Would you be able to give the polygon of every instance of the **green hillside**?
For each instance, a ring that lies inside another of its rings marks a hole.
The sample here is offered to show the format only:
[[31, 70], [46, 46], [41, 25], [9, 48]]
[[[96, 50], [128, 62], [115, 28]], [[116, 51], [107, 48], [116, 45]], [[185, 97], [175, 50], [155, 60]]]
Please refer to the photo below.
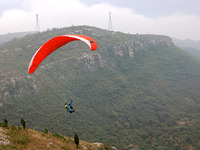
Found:
[[[21, 39], [15, 39], [9, 42], [0, 45], [0, 118], [7, 118], [11, 124], [19, 125], [18, 120], [23, 117], [27, 122], [27, 126], [32, 129], [41, 130], [48, 128], [49, 131], [54, 132], [71, 137], [76, 133], [84, 140], [91, 142], [96, 142], [107, 143], [121, 149], [180, 149], [183, 147], [186, 149], [192, 148], [196, 149], [200, 148], [200, 136], [199, 132], [200, 118], [199, 120], [200, 110], [199, 92], [200, 86], [200, 62], [175, 46], [169, 37], [157, 35], [134, 35], [108, 31], [86, 26], [56, 29], [32, 35], [29, 35]], [[89, 50], [86, 44], [79, 41], [70, 43], [56, 51], [43, 62], [38, 68], [34, 74], [29, 75], [27, 70], [29, 62], [37, 49], [50, 38], [63, 34], [82, 34], [90, 36], [96, 40], [98, 44], [98, 49], [94, 52]], [[77, 113], [69, 114], [64, 107], [64, 102], [71, 98], [75, 101], [72, 102]]]

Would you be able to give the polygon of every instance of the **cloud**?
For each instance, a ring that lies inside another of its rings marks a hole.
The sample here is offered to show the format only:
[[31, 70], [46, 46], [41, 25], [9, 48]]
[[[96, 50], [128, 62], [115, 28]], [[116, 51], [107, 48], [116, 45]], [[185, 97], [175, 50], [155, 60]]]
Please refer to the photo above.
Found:
[[[157, 18], [159, 19], [155, 20], [155, 24], [157, 28], [158, 29], [153, 29], [155, 30], [154, 33], [158, 33], [158, 31], [162, 32], [162, 34], [171, 35], [169, 36], [180, 38], [180, 39], [187, 38], [196, 39], [196, 40], [200, 39], [200, 30], [198, 29], [200, 25], [200, 17], [193, 15], [189, 15], [181, 13], [175, 13], [173, 15], [161, 18]], [[163, 27], [165, 28], [160, 28]]]
[[[176, 13], [169, 16], [162, 17], [156, 18], [148, 18], [144, 16], [136, 14], [132, 14], [126, 15], [126, 17], [122, 18], [120, 23], [117, 25], [117, 29], [120, 30], [124, 30], [122, 31], [132, 33], [149, 34], [158, 34], [167, 35], [171, 37], [175, 37], [179, 39], [187, 39], [187, 38], [195, 40], [200, 40], [200, 32], [199, 28], [200, 24], [200, 18], [199, 16], [191, 15], [180, 13]], [[114, 21], [118, 22], [116, 17]], [[123, 26], [122, 23], [123, 21]]]
[[175, 13], [171, 15], [162, 17], [154, 18], [149, 18], [141, 14], [136, 14], [133, 9], [113, 5], [109, 3], [105, 2], [100, 3], [91, 5], [87, 5], [79, 0], [28, 0], [16, 0], [21, 3], [18, 3], [18, 8], [13, 8], [5, 10], [0, 17], [0, 34], [4, 34], [10, 32], [32, 31], [36, 30], [36, 14], [40, 15], [39, 16], [39, 23], [41, 31], [48, 29], [60, 27], [64, 27], [74, 25], [86, 25], [95, 26], [100, 28], [107, 29], [108, 27], [109, 16], [109, 12], [113, 13], [112, 14], [112, 23], [114, 31], [119, 31], [127, 33], [152, 34], [161, 34], [182, 39], [189, 38], [195, 40], [200, 40], [200, 32], [199, 28], [200, 24], [200, 17], [198, 16], [181, 13]]

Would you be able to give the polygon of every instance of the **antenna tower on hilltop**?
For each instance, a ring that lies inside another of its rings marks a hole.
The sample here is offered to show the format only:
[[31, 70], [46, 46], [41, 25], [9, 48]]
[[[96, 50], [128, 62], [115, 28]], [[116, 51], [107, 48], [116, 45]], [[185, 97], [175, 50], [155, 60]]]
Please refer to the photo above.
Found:
[[111, 12], [109, 12], [109, 21], [108, 30], [113, 31], [112, 22], [111, 16]]
[[36, 33], [39, 33], [40, 32], [39, 23], [38, 14], [36, 14]]

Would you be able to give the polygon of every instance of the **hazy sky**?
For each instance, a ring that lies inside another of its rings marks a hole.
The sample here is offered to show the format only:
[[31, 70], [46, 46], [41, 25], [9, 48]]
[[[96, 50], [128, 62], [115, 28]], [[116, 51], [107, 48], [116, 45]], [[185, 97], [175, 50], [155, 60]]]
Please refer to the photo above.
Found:
[[156, 34], [166, 35], [180, 39], [185, 39], [200, 40], [200, 0], [0, 0], [0, 34], [4, 34], [13, 32], [30, 31], [36, 31], [36, 13], [39, 17], [39, 21], [40, 31], [42, 31], [53, 28], [67, 27], [74, 25], [87, 25], [94, 26], [105, 29], [108, 29], [109, 19], [109, 12], [111, 12], [113, 31], [120, 31], [125, 33]]

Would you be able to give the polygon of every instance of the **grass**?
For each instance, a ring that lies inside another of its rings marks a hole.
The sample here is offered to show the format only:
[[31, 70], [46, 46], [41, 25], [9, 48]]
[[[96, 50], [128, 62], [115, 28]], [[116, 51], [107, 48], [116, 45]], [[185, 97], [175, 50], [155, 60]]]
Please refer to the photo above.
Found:
[[[3, 130], [6, 131], [6, 132], [8, 136], [8, 140], [10, 140], [10, 144], [6, 146], [0, 146], [0, 150], [24, 150], [22, 149], [29, 150], [33, 150], [50, 149], [69, 150], [73, 150], [77, 149], [75, 144], [73, 138], [66, 137], [57, 133], [51, 134], [53, 133], [46, 133], [29, 129], [25, 129], [25, 130], [20, 127], [12, 126], [7, 127], [9, 128], [2, 127]], [[78, 149], [81, 150], [85, 149], [86, 148], [89, 150], [99, 150], [104, 149], [103, 146], [99, 147], [96, 144], [84, 142], [85, 141], [80, 141], [80, 143]]]

